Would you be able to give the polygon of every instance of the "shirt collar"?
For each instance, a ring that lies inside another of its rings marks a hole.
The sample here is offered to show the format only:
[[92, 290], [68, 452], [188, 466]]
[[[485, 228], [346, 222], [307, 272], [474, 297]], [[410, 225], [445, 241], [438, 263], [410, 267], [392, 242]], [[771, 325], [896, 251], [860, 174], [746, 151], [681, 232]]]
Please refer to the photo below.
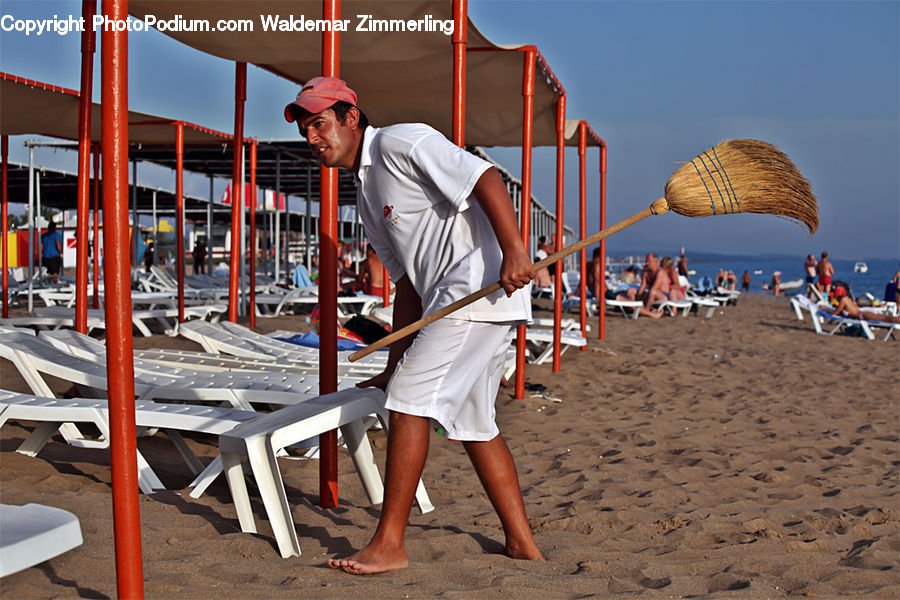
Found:
[[369, 125], [366, 129], [363, 136], [359, 167], [356, 175], [359, 180], [364, 179], [366, 170], [372, 163], [372, 142], [379, 129]]

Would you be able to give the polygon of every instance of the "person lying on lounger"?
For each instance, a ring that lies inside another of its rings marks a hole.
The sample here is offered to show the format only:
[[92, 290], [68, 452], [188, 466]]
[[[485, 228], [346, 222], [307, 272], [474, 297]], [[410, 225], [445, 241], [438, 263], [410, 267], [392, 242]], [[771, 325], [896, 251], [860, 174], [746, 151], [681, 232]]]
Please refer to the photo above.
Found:
[[859, 306], [849, 294], [847, 288], [839, 284], [834, 286], [828, 298], [838, 300], [837, 306], [833, 309], [826, 307], [822, 307], [822, 310], [834, 315], [856, 319], [894, 323], [900, 323], [900, 316], [895, 316], [872, 310], [861, 310]]

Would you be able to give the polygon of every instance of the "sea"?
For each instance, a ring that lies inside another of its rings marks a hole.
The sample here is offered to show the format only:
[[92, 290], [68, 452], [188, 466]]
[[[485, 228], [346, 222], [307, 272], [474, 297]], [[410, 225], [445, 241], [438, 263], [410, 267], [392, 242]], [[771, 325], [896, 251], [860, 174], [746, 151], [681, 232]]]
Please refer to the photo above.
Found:
[[[703, 277], [707, 276], [714, 281], [720, 269], [735, 271], [739, 289], [742, 275], [745, 270], [749, 272], [751, 279], [750, 291], [756, 293], [764, 293], [763, 284], [770, 284], [774, 271], [780, 271], [782, 283], [797, 279], [805, 280], [804, 264], [806, 256], [799, 257], [703, 255], [693, 256], [687, 253], [688, 269], [697, 272], [690, 277], [692, 282], [697, 282]], [[870, 294], [877, 300], [883, 300], [886, 286], [900, 268], [900, 261], [893, 259], [876, 258], [870, 259], [839, 259], [830, 259], [835, 268], [834, 280], [844, 281], [850, 286], [852, 294], [857, 297]], [[868, 269], [865, 273], [854, 270], [856, 263], [864, 263]], [[678, 255], [674, 253], [673, 257], [677, 262]], [[805, 283], [799, 290], [805, 290]], [[797, 293], [791, 289], [788, 294]], [[643, 256], [638, 263], [643, 264]], [[618, 272], [617, 266], [613, 271]]]

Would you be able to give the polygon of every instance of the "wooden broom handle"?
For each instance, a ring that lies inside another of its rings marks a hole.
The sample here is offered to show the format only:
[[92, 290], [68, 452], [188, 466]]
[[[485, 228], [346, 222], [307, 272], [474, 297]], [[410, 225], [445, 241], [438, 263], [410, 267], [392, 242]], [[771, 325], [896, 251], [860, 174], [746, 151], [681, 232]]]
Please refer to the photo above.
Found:
[[[497, 281], [392, 333], [370, 345], [349, 355], [349, 362], [354, 362], [415, 332], [427, 325], [502, 288], [501, 282]], [[573, 244], [533, 264], [533, 269], [537, 271], [550, 265], [654, 214], [661, 214], [668, 211], [668, 205], [664, 198], [660, 198], [649, 207], [603, 230]]]

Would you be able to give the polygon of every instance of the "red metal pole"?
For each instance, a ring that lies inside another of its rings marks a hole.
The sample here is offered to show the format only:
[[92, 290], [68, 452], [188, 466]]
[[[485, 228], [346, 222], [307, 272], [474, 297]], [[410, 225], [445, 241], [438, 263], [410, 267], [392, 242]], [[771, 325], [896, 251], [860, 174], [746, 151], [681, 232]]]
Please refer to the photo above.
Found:
[[100, 144], [96, 142], [93, 146], [93, 178], [94, 176], [93, 212], [93, 309], [99, 309], [99, 251], [100, 247], [99, 242], [99, 234], [100, 176]]
[[175, 142], [176, 148], [176, 241], [175, 253], [176, 257], [176, 271], [178, 290], [178, 322], [183, 324], [185, 304], [184, 296], [185, 290], [184, 277], [185, 263], [184, 240], [184, 212], [183, 179], [184, 131], [184, 122], [177, 122], [175, 126], [176, 138]]
[[[603, 275], [600, 280], [600, 298], [598, 298], [598, 339], [605, 340], [605, 325], [606, 321], [605, 316], [605, 298], [606, 284], [605, 280], [606, 260], [606, 239], [600, 241], [600, 245], [601, 251], [600, 255], [603, 272]], [[600, 231], [606, 229], [606, 183], [607, 161], [607, 147], [605, 142], [601, 141], [600, 152]]]
[[383, 265], [383, 290], [382, 295], [383, 303], [384, 307], [390, 307], [390, 280], [389, 275], [387, 269]]
[[2, 252], [2, 275], [0, 275], [2, 279], [2, 318], [8, 318], [9, 314], [8, 283], [8, 268], [9, 264], [8, 249], [8, 135], [4, 134], [0, 137], [0, 156], [2, 156], [2, 166], [0, 166], [0, 252]]
[[[578, 128], [579, 184], [579, 239], [584, 239], [586, 235], [586, 169], [587, 125], [586, 121], [580, 121]], [[587, 327], [587, 268], [586, 249], [582, 249], [579, 253], [580, 285], [580, 319], [582, 336], [586, 339]], [[581, 351], [587, 351], [587, 345], [581, 347]]]
[[[320, 215], [319, 283], [320, 329], [320, 393], [325, 394], [337, 391], [337, 271], [337, 224], [338, 176], [337, 169], [320, 166]], [[336, 507], [338, 502], [337, 469], [337, 432], [333, 430], [320, 435], [320, 506], [324, 508]], [[322, 76], [340, 77], [340, 39], [338, 31], [327, 31], [323, 33], [322, 52]], [[323, 0], [323, 19], [330, 21], [340, 18], [340, 0]]]
[[244, 103], [246, 99], [246, 62], [235, 62], [235, 99], [234, 122], [233, 151], [233, 165], [231, 189], [232, 216], [231, 231], [229, 287], [229, 320], [236, 323], [238, 315], [238, 292], [240, 265], [243, 258], [240, 254], [240, 237], [243, 233], [240, 229], [242, 202], [242, 186], [241, 169], [243, 158], [243, 141]]
[[256, 323], [255, 312], [255, 286], [256, 280], [255, 276], [256, 266], [256, 207], [257, 201], [256, 178], [257, 146], [257, 141], [254, 139], [250, 146], [250, 199], [249, 224], [250, 228], [249, 239], [249, 322], [251, 328], [255, 327]]
[[[522, 155], [522, 195], [520, 205], [520, 226], [523, 242], [526, 248], [530, 253], [530, 236], [532, 156], [534, 99], [534, 88], [537, 52], [535, 46], [526, 46], [524, 50], [523, 89], [523, 132]], [[519, 399], [524, 398], [526, 351], [526, 326], [522, 325], [517, 328], [517, 343], [515, 397]]]
[[[103, 29], [102, 34], [101, 58], [102, 72], [103, 173], [104, 177], [103, 202], [106, 219], [104, 230], [105, 313], [107, 332], [107, 361], [114, 530], [118, 597], [123, 598], [143, 598], [143, 580], [138, 493], [134, 389], [134, 373], [130, 287], [130, 249], [128, 209], [128, 123], [127, 32]], [[102, 0], [103, 13], [111, 20], [124, 22], [128, 15], [127, 0]]]
[[[79, 101], [79, 134], [76, 245], [76, 293], [75, 330], [83, 334], [87, 334], [87, 296], [88, 262], [90, 170], [93, 57], [95, 48], [95, 33], [93, 27], [85, 27], [82, 33], [81, 78]], [[82, 5], [83, 19], [85, 23], [92, 23], [96, 7], [96, 0], [83, 0]]]
[[466, 83], [466, 55], [467, 33], [467, 0], [452, 0], [452, 11], [454, 22], [454, 27], [452, 39], [453, 51], [453, 108], [452, 119], [453, 143], [464, 148], [465, 132], [465, 105]]
[[[565, 247], [564, 238], [564, 174], [566, 97], [564, 93], [557, 99], [557, 124], [556, 199], [556, 238], [555, 251], [560, 251]], [[561, 372], [561, 325], [563, 292], [562, 279], [564, 272], [564, 262], [558, 262], [555, 269], [554, 286], [554, 344], [552, 366], [552, 372]]]

